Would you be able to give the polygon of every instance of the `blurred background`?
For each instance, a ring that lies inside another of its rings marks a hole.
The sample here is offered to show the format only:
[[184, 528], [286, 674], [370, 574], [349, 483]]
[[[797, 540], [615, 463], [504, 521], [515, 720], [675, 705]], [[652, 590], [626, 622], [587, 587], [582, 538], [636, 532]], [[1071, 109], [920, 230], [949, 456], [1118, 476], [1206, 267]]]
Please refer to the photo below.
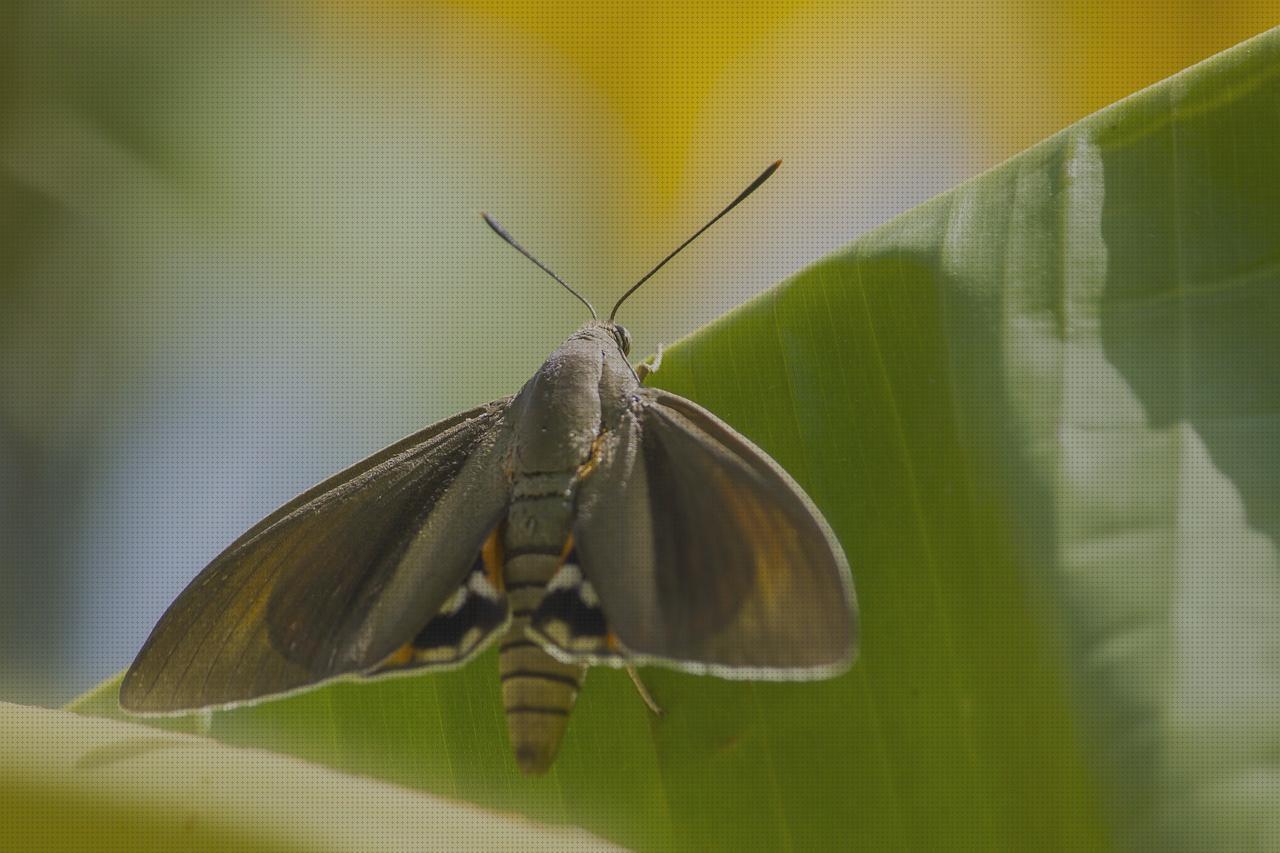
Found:
[[173, 2], [0, 0], [0, 700], [58, 705], [127, 665], [164, 608], [192, 576], [247, 526], [313, 482], [441, 416], [515, 391], [551, 349], [586, 318], [582, 307], [482, 226], [483, 209], [602, 309], [777, 157], [785, 166], [765, 187], [642, 290], [622, 313], [641, 355], [672, 342], [885, 220], [993, 165], [1084, 115], [1280, 22], [1273, 2], [917, 2], [681, 3]]

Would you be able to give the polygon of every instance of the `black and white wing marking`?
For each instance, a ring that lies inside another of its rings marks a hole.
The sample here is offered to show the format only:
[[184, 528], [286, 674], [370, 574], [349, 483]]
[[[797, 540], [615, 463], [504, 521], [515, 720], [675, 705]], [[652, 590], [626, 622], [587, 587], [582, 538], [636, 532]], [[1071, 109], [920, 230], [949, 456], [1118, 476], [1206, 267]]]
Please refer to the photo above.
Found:
[[530, 618], [529, 630], [551, 654], [567, 662], [586, 660], [596, 662], [625, 663], [619, 650], [612, 642], [600, 599], [590, 581], [583, 574], [575, 549], [568, 556], [547, 585], [543, 599]]
[[498, 636], [510, 621], [509, 603], [504, 591], [492, 581], [493, 567], [486, 564], [485, 555], [480, 554], [463, 582], [441, 606], [438, 611], [408, 643], [381, 663], [370, 675], [410, 669], [459, 667], [482, 651]]

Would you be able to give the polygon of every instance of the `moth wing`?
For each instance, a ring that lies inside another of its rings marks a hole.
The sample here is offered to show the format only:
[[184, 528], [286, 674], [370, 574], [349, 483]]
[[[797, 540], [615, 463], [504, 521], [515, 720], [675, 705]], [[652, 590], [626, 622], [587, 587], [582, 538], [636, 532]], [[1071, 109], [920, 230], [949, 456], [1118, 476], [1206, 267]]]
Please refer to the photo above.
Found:
[[617, 429], [605, 434], [598, 468], [582, 484], [574, 536], [583, 573], [598, 593], [609, 626], [629, 656], [731, 678], [800, 679], [829, 676], [847, 667], [857, 648], [857, 609], [847, 563], [838, 541], [810, 499], [775, 461], [708, 411], [677, 395], [645, 387]]
[[484, 540], [504, 515], [510, 488], [501, 463], [510, 436], [504, 415], [510, 399], [483, 406], [429, 426], [317, 485], [271, 514], [225, 549], [186, 588], [163, 615], [126, 674], [120, 691], [120, 705], [131, 712], [158, 713], [229, 704], [297, 689], [334, 676], [370, 669], [419, 632], [467, 575]]
[[366, 674], [371, 676], [394, 672], [432, 668], [454, 668], [467, 662], [484, 650], [510, 623], [510, 605], [504, 590], [493, 583], [489, 567], [483, 555], [479, 555], [464, 581], [416, 634], [394, 653]]

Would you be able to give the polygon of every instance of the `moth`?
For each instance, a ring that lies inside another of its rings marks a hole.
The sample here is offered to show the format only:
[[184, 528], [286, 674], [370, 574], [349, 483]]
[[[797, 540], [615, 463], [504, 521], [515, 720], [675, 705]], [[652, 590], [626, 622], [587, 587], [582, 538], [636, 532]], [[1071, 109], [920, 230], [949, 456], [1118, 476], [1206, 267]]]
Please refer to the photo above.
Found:
[[838, 675], [854, 658], [858, 608], [842, 547], [811, 500], [774, 460], [708, 410], [680, 396], [641, 385], [647, 366], [631, 367], [629, 332], [614, 319], [624, 300], [669, 260], [763, 183], [780, 164], [774, 163], [731, 203], [625, 293], [602, 322], [589, 302], [484, 215], [493, 230], [587, 305], [593, 318], [557, 348], [518, 393], [440, 421], [326, 480], [281, 507], [236, 540], [193, 580], [164, 613], [123, 679], [119, 699], [126, 711], [155, 714], [233, 705], [297, 691], [338, 677], [368, 677], [461, 665], [497, 640], [502, 699], [517, 767], [529, 774], [545, 773], [554, 759], [587, 667], [656, 664], [732, 679], [802, 680]]

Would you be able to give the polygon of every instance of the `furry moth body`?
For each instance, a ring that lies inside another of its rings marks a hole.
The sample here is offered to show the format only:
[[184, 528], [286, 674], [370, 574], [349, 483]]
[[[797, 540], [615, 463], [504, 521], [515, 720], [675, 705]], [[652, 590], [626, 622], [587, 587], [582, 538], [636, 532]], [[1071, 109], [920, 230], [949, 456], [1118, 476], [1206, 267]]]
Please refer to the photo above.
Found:
[[303, 689], [329, 679], [461, 665], [496, 640], [508, 730], [518, 766], [527, 773], [543, 773], [553, 761], [587, 665], [658, 664], [729, 678], [810, 680], [842, 672], [855, 653], [857, 612], [848, 566], [838, 541], [804, 492], [772, 459], [708, 411], [677, 395], [643, 386], [627, 359], [630, 337], [611, 320], [589, 322], [555, 350], [519, 393], [437, 423], [334, 476], [289, 502], [235, 541], [192, 581], [159, 621], [123, 680], [119, 702], [129, 712], [160, 713], [231, 705]]

